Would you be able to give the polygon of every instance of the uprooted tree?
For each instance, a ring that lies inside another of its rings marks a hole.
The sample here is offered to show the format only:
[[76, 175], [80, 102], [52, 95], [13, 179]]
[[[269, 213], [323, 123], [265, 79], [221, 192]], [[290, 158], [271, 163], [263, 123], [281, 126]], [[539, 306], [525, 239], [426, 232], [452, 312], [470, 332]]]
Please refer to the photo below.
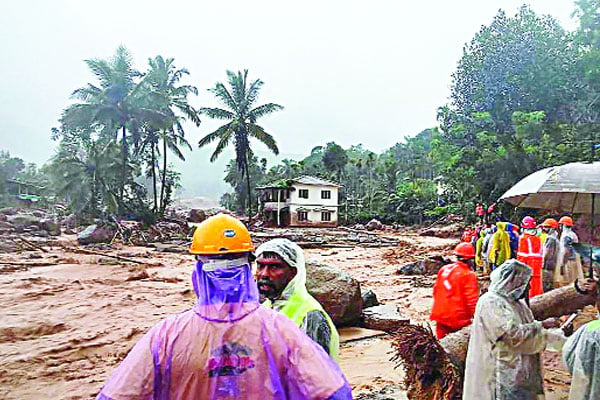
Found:
[[[443, 338], [439, 341], [435, 338], [430, 328], [417, 325], [408, 324], [400, 326], [394, 333], [395, 337], [393, 344], [396, 353], [392, 360], [402, 365], [406, 373], [405, 381], [408, 386], [408, 397], [414, 400], [457, 400], [462, 398], [462, 383], [470, 335], [470, 326], [464, 328]], [[542, 320], [553, 317], [558, 317], [572, 313], [596, 302], [596, 286], [586, 294], [579, 293], [573, 285], [556, 289], [532, 298], [530, 306], [536, 320]]]

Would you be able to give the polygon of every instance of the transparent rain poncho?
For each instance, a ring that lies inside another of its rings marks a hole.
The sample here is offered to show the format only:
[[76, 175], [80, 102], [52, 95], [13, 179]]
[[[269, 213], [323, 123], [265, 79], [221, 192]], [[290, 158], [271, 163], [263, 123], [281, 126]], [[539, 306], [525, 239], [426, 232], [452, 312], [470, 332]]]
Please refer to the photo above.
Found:
[[158, 323], [143, 336], [109, 378], [97, 398], [101, 400], [117, 400], [150, 399], [154, 400], [181, 399], [333, 399], [352, 399], [351, 390], [339, 368], [323, 350], [311, 340], [291, 321], [282, 315], [259, 305], [257, 289], [247, 257], [238, 255], [221, 258], [199, 257], [191, 278], [199, 300], [192, 309], [170, 317]]
[[567, 341], [563, 349], [563, 359], [571, 374], [572, 378], [569, 396], [569, 400], [577, 400], [600, 399], [600, 320], [596, 320], [586, 324], [577, 330]]
[[574, 249], [573, 245], [579, 242], [577, 234], [568, 226], [563, 226], [559, 241], [559, 246], [557, 258], [558, 259], [557, 266], [555, 270], [555, 280], [559, 285], [563, 285], [571, 283], [577, 279], [582, 280], [584, 279], [580, 255]]
[[539, 353], [550, 343], [559, 348], [565, 338], [556, 330], [545, 330], [540, 322], [534, 321], [532, 312], [522, 297], [526, 293], [531, 275], [530, 267], [511, 258], [490, 274], [491, 283], [487, 292], [479, 300], [472, 325], [466, 363], [463, 399], [494, 400], [531, 400], [543, 398], [542, 373]]
[[302, 249], [295, 243], [287, 239], [277, 238], [264, 243], [257, 248], [256, 253], [257, 258], [266, 253], [272, 253], [276, 254], [291, 267], [296, 269], [296, 276], [287, 284], [282, 293], [278, 298], [272, 300], [266, 299], [263, 304], [285, 315], [303, 329], [308, 336], [325, 348], [333, 359], [337, 361], [339, 346], [339, 335], [331, 319], [319, 302], [309, 294], [306, 285], [306, 270], [305, 259]]

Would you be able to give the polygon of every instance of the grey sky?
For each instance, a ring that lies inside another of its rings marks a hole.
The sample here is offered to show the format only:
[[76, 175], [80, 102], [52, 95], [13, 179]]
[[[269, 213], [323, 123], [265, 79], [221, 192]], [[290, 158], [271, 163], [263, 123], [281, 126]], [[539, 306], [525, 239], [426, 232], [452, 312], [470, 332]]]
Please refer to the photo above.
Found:
[[[50, 128], [55, 126], [62, 110], [69, 102], [70, 92], [94, 79], [82, 60], [90, 58], [108, 58], [121, 43], [134, 55], [136, 68], [146, 69], [147, 58], [159, 55], [175, 58], [176, 67], [186, 67], [191, 74], [187, 82], [200, 88], [200, 95], [191, 100], [196, 107], [218, 105], [206, 89], [225, 79], [225, 70], [249, 69], [251, 78], [261, 78], [265, 83], [259, 101], [281, 103], [286, 109], [262, 120], [262, 124], [277, 140], [283, 157], [301, 159], [316, 145], [333, 140], [344, 147], [359, 143], [378, 153], [404, 138], [436, 125], [436, 109], [447, 102], [451, 78], [464, 46], [482, 26], [489, 24], [500, 7], [512, 16], [523, 2], [516, 0], [492, 1], [471, 0], [437, 1], [275, 1], [156, 1], [106, 0], [102, 1], [66, 0], [3, 1], [0, 5], [0, 114], [0, 149], [40, 165], [51, 157], [56, 144], [50, 140]], [[208, 165], [209, 150], [197, 151], [197, 140], [218, 125], [205, 117], [200, 128], [190, 127], [186, 134], [194, 148], [182, 170], [186, 194], [216, 197], [228, 187], [221, 182], [223, 166], [232, 154], [225, 153], [217, 165]], [[553, 15], [568, 30], [576, 24], [569, 18], [574, 8], [572, 0], [534, 0], [528, 2], [537, 13]], [[254, 147], [262, 156], [265, 147], [255, 143]]]

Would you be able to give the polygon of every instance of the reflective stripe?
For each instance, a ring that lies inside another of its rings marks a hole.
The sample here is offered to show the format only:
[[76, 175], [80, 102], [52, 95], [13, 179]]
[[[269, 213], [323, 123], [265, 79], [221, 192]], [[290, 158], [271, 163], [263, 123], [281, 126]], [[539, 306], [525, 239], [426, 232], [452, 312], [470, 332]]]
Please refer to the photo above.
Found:
[[449, 281], [448, 280], [444, 280], [443, 283], [444, 287], [448, 290], [452, 290], [452, 287]]

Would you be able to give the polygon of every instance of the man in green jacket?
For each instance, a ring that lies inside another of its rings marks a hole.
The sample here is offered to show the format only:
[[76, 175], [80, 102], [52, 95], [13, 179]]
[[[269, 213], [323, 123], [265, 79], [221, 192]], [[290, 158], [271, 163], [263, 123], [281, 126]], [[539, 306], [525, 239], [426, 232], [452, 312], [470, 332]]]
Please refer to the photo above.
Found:
[[259, 246], [256, 252], [257, 262], [256, 278], [259, 291], [264, 305], [285, 315], [305, 331], [307, 335], [323, 348], [337, 362], [339, 347], [339, 340], [338, 333], [331, 319], [317, 300], [309, 294], [305, 286], [306, 278], [306, 271], [304, 255], [302, 249], [294, 243], [286, 239], [274, 239]]

